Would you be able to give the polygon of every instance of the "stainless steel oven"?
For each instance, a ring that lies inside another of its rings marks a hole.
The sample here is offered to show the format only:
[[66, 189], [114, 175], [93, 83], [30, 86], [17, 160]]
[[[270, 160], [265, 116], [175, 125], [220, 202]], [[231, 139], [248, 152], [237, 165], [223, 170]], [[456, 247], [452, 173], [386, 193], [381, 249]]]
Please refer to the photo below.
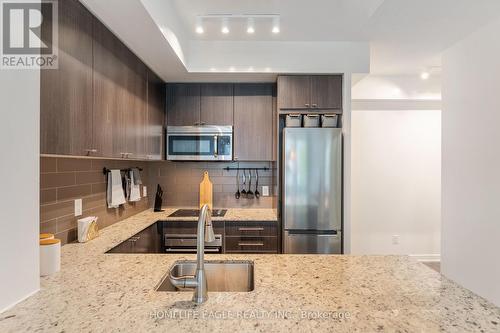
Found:
[[[197, 234], [165, 234], [164, 238], [165, 240], [165, 252], [188, 253], [197, 253]], [[222, 253], [222, 234], [215, 234], [215, 240], [211, 242], [205, 242], [205, 253]]]
[[233, 154], [232, 150], [233, 136], [233, 130], [232, 126], [215, 126], [205, 125], [203, 126], [168, 126], [166, 138], [167, 156], [167, 160], [191, 160], [214, 161], [228, 161], [232, 160]]

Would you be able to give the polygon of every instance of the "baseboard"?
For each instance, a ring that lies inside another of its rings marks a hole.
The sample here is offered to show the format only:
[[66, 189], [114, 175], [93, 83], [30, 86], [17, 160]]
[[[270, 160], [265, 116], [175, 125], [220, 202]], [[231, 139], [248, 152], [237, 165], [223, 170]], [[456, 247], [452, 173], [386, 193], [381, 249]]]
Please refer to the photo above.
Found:
[[40, 291], [40, 288], [39, 288], [34, 291], [30, 293], [14, 303], [9, 305], [6, 307], [2, 309], [0, 309], [0, 313], [2, 313], [12, 308], [21, 302], [32, 296]]
[[441, 257], [440, 254], [411, 254], [409, 256], [415, 259], [420, 262], [439, 262], [441, 261]]

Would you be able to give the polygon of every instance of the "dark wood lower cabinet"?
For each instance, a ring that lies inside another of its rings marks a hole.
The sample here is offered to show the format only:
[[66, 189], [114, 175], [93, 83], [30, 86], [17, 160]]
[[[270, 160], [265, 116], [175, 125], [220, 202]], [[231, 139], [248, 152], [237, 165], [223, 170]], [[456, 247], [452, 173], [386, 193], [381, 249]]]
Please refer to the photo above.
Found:
[[226, 222], [225, 227], [225, 253], [278, 253], [277, 223], [274, 221], [239, 221], [237, 222]]
[[225, 252], [228, 253], [277, 253], [277, 237], [266, 236], [262, 237], [226, 236], [225, 243]]
[[251, 221], [247, 222], [227, 222], [225, 229], [226, 233], [226, 236], [276, 236], [277, 232], [277, 223], [272, 221], [258, 222]]

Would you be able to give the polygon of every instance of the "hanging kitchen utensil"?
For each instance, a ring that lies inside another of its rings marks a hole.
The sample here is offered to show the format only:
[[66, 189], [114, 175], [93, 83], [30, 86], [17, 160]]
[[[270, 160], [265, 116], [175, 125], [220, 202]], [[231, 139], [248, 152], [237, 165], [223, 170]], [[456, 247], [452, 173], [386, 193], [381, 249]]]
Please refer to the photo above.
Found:
[[244, 168], [243, 171], [243, 175], [242, 173], [243, 178], [243, 182], [241, 194], [241, 197], [246, 197], [246, 189], [245, 191], [246, 183], [246, 176]]
[[200, 199], [199, 197], [200, 208], [207, 203], [211, 211], [213, 208], [213, 204], [212, 206], [213, 201], [212, 198], [213, 192], [213, 188], [212, 183], [209, 178], [208, 172], [204, 170], [203, 179], [201, 183], [200, 184], [199, 189]]
[[235, 194], [235, 198], [238, 199], [240, 198], [241, 194], [239, 188], [239, 181], [240, 183], [239, 176], [239, 168], [237, 171], [236, 180], [237, 188], [237, 192]]
[[254, 198], [254, 194], [251, 189], [253, 187], [251, 186], [252, 180], [252, 172], [250, 168], [249, 173], [249, 183], [247, 193], [247, 197], [248, 199], [252, 199]]
[[258, 190], [258, 181], [259, 177], [258, 174], [258, 170], [254, 170], [256, 171], [256, 178], [255, 193], [255, 198], [259, 199], [260, 195], [260, 192]]

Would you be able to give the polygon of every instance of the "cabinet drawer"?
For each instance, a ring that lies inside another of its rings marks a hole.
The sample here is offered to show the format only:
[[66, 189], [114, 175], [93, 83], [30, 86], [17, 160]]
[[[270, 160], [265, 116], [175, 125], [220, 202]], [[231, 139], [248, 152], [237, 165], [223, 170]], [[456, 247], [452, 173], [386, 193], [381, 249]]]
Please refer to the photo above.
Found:
[[264, 221], [260, 222], [247, 221], [249, 222], [230, 222], [226, 223], [226, 228], [225, 228], [227, 236], [277, 236], [277, 223], [272, 221], [266, 222]]
[[277, 237], [247, 237], [227, 236], [225, 240], [226, 246], [225, 252], [228, 253], [277, 253]]

